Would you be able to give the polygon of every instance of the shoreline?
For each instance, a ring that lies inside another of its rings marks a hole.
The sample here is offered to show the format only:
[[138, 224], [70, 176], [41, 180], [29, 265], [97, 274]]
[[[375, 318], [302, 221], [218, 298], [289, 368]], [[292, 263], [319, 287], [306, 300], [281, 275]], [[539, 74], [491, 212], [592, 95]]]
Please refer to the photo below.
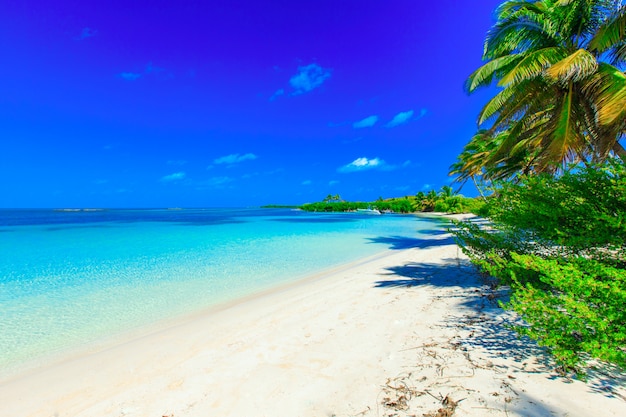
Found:
[[[74, 290], [47, 279], [33, 291], [46, 295], [38, 299], [28, 293], [29, 285], [11, 284], [24, 266], [35, 265], [41, 260], [20, 254], [34, 253], [27, 249], [29, 239], [26, 233], [18, 233], [17, 243], [2, 271], [9, 279], [6, 302], [7, 314], [5, 325], [6, 333], [0, 342], [0, 380], [16, 373], [61, 359], [69, 352], [80, 352], [113, 340], [130, 338], [146, 329], [157, 329], [182, 317], [288, 283], [389, 250], [391, 245], [384, 241], [376, 242], [374, 238], [394, 233], [385, 231], [388, 223], [403, 236], [411, 236], [413, 228], [437, 228], [437, 222], [420, 220], [413, 216], [386, 222], [379, 222], [369, 230], [370, 220], [347, 219], [336, 227], [333, 220], [309, 227], [306, 220], [311, 217], [316, 221], [319, 216], [306, 216], [303, 222], [289, 213], [264, 214], [255, 209], [249, 213], [241, 210], [228, 214], [236, 217], [252, 215], [252, 224], [261, 228], [259, 234], [245, 231], [243, 240], [225, 226], [216, 230], [227, 231], [216, 240], [211, 237], [212, 229], [176, 229], [189, 221], [186, 217], [178, 217], [172, 229], [167, 222], [155, 222], [158, 231], [169, 238], [174, 237], [173, 244], [147, 243], [146, 248], [157, 254], [155, 261], [143, 262], [145, 254], [132, 248], [144, 246], [143, 238], [132, 239], [138, 244], [117, 250], [113, 239], [131, 236], [126, 230], [125, 215], [105, 218], [113, 227], [98, 227], [93, 240], [90, 230], [74, 229], [73, 223], [59, 233], [43, 233], [44, 249], [55, 248], [59, 242], [67, 251], [54, 249], [43, 252], [55, 271], [41, 271], [43, 277], [54, 277], [56, 272], [66, 280], [77, 280], [82, 283]], [[153, 216], [141, 214], [130, 218], [140, 224], [138, 236], [150, 235]], [[89, 237], [90, 242], [104, 242], [104, 247], [94, 243], [87, 249], [72, 247], [77, 235], [81, 239]], [[35, 276], [42, 267], [29, 267], [24, 276]], [[66, 254], [69, 262], [78, 266], [69, 270], [63, 264]], [[86, 285], [83, 298], [83, 270], [91, 285]], [[322, 232], [309, 238], [307, 230], [313, 228]], [[186, 255], [179, 260], [171, 254], [177, 251]], [[257, 244], [264, 240], [266, 233], [272, 240]], [[101, 289], [110, 284], [111, 291]], [[72, 256], [76, 248], [80, 255]], [[210, 223], [214, 217], [212, 213], [208, 218]]]
[[72, 360], [78, 357], [87, 356], [111, 349], [157, 333], [161, 333], [206, 317], [267, 296], [277, 295], [294, 287], [324, 279], [338, 273], [382, 259], [393, 254], [397, 250], [387, 249], [381, 252], [346, 263], [328, 267], [320, 271], [302, 276], [290, 281], [271, 285], [265, 288], [253, 290], [249, 293], [205, 307], [199, 310], [161, 319], [152, 323], [142, 325], [110, 335], [106, 335], [81, 344], [65, 348], [27, 360], [0, 370], [0, 388], [3, 383], [22, 378], [27, 376]]
[[217, 415], [234, 416], [338, 416], [421, 415], [454, 405], [459, 415], [591, 415], [602, 409], [604, 415], [622, 415], [626, 409], [626, 377], [616, 373], [611, 384], [604, 375], [591, 376], [588, 384], [556, 378], [548, 359], [534, 344], [518, 340], [502, 326], [511, 317], [496, 307], [488, 286], [483, 285], [446, 233], [428, 237], [419, 247], [389, 251], [208, 310], [101, 348], [0, 381], [0, 401], [8, 416], [195, 416]]

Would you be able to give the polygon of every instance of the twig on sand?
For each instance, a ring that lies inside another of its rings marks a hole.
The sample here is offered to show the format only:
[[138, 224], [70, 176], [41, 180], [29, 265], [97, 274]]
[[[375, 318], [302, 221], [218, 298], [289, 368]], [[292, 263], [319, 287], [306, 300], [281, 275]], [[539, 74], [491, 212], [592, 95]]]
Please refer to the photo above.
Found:
[[449, 417], [453, 416], [458, 405], [463, 399], [455, 401], [447, 395], [440, 402], [444, 406], [440, 408], [435, 412], [427, 413], [422, 416], [426, 417]]

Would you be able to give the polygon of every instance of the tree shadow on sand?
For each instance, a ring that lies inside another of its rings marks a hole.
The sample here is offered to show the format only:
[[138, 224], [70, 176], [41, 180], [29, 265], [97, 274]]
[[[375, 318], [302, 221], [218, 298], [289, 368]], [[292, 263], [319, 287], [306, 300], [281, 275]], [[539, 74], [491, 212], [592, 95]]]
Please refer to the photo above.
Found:
[[[557, 371], [557, 366], [545, 349], [526, 337], [520, 338], [509, 327], [514, 324], [522, 324], [514, 314], [499, 307], [498, 300], [506, 301], [508, 296], [507, 288], [498, 288], [495, 281], [478, 273], [468, 260], [458, 256], [454, 258], [443, 259], [441, 263], [413, 262], [387, 268], [387, 272], [382, 275], [381, 280], [375, 282], [374, 287], [386, 289], [394, 288], [398, 289], [431, 286], [455, 289], [451, 291], [441, 291], [441, 297], [458, 298], [458, 306], [467, 313], [460, 317], [450, 315], [441, 326], [472, 332], [472, 336], [464, 339], [462, 343], [469, 350], [480, 349], [495, 363], [500, 358], [512, 358], [515, 364], [511, 369], [501, 370], [506, 372], [545, 373], [549, 379], [563, 378]], [[602, 364], [590, 369], [587, 376], [587, 387], [592, 392], [601, 393], [610, 398], [618, 397], [625, 400], [616, 390], [626, 388], [626, 375], [617, 368]], [[422, 248], [450, 244], [447, 238], [440, 241], [416, 239], [408, 242], [404, 241], [396, 242], [399, 247], [404, 244]], [[537, 415], [551, 415], [551, 410], [542, 410], [536, 409]]]
[[451, 245], [456, 243], [453, 237], [443, 233], [441, 233], [441, 238], [417, 238], [402, 236], [393, 236], [368, 238], [369, 242], [372, 243], [388, 245], [391, 250], [401, 250], [415, 248], [422, 248], [422, 249], [439, 246]]
[[415, 248], [419, 248], [423, 249], [440, 246], [453, 245], [457, 243], [454, 237], [450, 232], [451, 223], [442, 221], [435, 224], [429, 229], [419, 231], [419, 237], [413, 237], [394, 235], [396, 236], [380, 236], [367, 239], [371, 243], [388, 245], [391, 250], [401, 250]]

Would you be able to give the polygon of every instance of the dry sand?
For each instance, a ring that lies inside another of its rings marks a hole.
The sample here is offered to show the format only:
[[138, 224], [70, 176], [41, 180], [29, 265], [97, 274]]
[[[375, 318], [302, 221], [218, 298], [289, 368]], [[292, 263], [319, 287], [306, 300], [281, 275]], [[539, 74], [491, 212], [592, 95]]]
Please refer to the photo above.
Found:
[[218, 416], [439, 416], [626, 416], [626, 376], [608, 368], [592, 374], [587, 383], [557, 377], [552, 363], [534, 343], [518, 340], [504, 325], [513, 318], [497, 307], [491, 287], [480, 280], [448, 235], [441, 233], [424, 240], [390, 242], [396, 249], [380, 256], [179, 321], [159, 330], [91, 351], [0, 381], [0, 407], [3, 416], [106, 416], [195, 417]]

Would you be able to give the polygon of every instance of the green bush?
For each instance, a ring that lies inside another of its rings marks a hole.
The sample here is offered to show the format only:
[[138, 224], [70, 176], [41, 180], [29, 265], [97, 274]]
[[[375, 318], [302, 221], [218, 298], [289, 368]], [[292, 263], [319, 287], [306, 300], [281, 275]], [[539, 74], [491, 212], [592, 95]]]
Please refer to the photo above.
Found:
[[[576, 369], [583, 352], [595, 358], [613, 363], [626, 368], [626, 278], [626, 271], [591, 259], [578, 257], [570, 259], [543, 259], [534, 255], [522, 255], [512, 254], [512, 259], [502, 273], [507, 274], [517, 289], [506, 307], [514, 310], [524, 318], [529, 326], [519, 326], [515, 329], [522, 335], [526, 335], [551, 348], [554, 354], [565, 369]], [[521, 281], [517, 278], [521, 275], [526, 275]]]
[[450, 197], [441, 198], [434, 203], [434, 212], [440, 212], [456, 214], [457, 213], [471, 213], [476, 212], [485, 204], [484, 202], [474, 198], [469, 198], [459, 195], [455, 195]]
[[475, 198], [464, 198], [462, 205], [462, 213], [471, 213], [481, 215], [482, 209], [485, 205], [485, 201], [483, 199]]
[[517, 312], [528, 325], [515, 327], [519, 334], [531, 337], [550, 350], [563, 368], [581, 373], [588, 357], [611, 362], [626, 369], [626, 231], [626, 170], [623, 162], [613, 161], [607, 164], [592, 166], [565, 173], [561, 177], [539, 176], [521, 178], [518, 184], [503, 184], [484, 209], [492, 223], [490, 228], [483, 228], [468, 222], [460, 224], [456, 234], [463, 250], [482, 271], [495, 277], [511, 288], [511, 301], [503, 306]]

